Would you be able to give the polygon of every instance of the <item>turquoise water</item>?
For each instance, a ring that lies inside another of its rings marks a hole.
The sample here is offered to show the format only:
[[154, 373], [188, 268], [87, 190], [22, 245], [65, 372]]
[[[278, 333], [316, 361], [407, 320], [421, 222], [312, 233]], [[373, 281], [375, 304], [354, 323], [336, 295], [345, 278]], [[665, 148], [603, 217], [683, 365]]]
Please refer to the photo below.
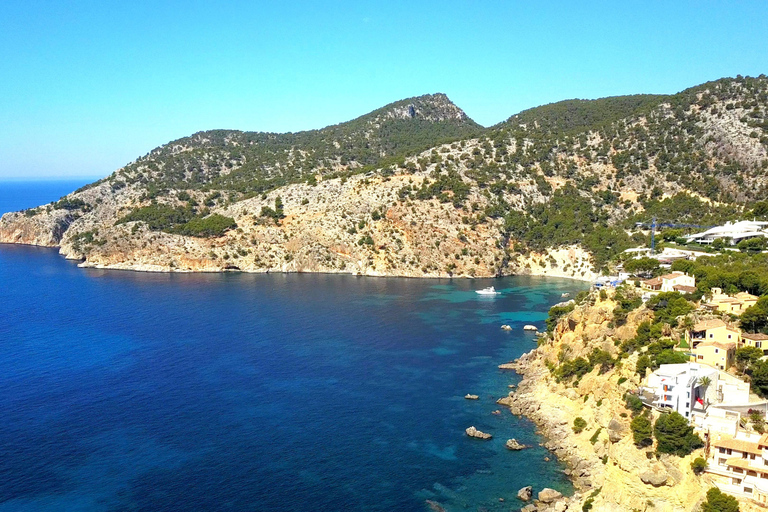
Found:
[[[523, 505], [514, 497], [522, 485], [549, 486], [568, 492], [570, 487], [555, 459], [549, 462], [532, 425], [494, 404], [519, 377], [496, 366], [535, 347], [535, 338], [521, 330], [527, 322], [542, 326], [547, 310], [564, 291], [576, 293], [583, 284], [559, 279], [426, 280], [306, 274], [175, 275], [80, 269], [49, 249], [0, 245], [0, 447], [0, 512], [50, 510], [112, 511], [253, 510], [263, 511], [428, 510], [426, 500], [438, 501], [448, 510], [509, 510]], [[490, 442], [470, 439], [463, 432], [470, 424], [495, 436]], [[513, 453], [502, 446], [512, 436], [532, 449]], [[492, 284], [503, 293], [489, 300], [473, 291]], [[463, 399], [466, 393], [481, 395], [477, 402]], [[513, 326], [511, 333], [499, 329], [504, 322]]]

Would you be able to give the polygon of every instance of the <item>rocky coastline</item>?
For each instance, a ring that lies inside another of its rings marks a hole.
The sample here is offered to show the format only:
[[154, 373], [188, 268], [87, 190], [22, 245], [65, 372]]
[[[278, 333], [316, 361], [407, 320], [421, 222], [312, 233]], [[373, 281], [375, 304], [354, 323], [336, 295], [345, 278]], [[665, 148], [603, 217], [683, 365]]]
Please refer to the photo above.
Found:
[[[558, 384], [550, 369], [564, 349], [574, 357], [583, 356], [595, 347], [616, 352], [615, 341], [629, 338], [648, 312], [634, 311], [625, 326], [616, 329], [611, 322], [614, 304], [610, 298], [601, 300], [597, 294], [592, 294], [589, 300], [561, 320], [554, 332], [541, 342], [539, 347], [500, 367], [515, 371], [523, 377], [516, 389], [497, 402], [508, 407], [513, 414], [525, 416], [536, 424], [539, 432], [545, 439], [543, 445], [566, 465], [565, 473], [572, 481], [576, 490], [572, 496], [545, 500], [520, 501], [521, 510], [528, 512], [556, 512], [590, 510], [611, 512], [634, 511], [696, 512], [710, 486], [706, 476], [695, 475], [689, 465], [698, 452], [683, 458], [664, 455], [657, 457], [651, 449], [639, 449], [634, 444], [629, 424], [631, 417], [623, 401], [624, 392], [639, 385], [639, 378], [634, 372], [636, 356], [631, 357], [610, 371], [602, 374], [596, 369], [582, 378], [576, 385]], [[581, 432], [574, 432], [573, 422], [576, 417], [584, 418], [588, 426]], [[533, 489], [533, 498], [541, 489]]]

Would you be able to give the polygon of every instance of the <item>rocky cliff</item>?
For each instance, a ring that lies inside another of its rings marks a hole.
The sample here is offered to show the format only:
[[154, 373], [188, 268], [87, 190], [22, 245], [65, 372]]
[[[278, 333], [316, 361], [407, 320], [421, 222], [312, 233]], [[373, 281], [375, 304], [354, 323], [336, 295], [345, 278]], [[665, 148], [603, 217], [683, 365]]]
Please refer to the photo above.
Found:
[[[586, 357], [595, 347], [617, 355], [616, 342], [634, 337], [637, 324], [651, 316], [644, 308], [633, 311], [624, 326], [617, 328], [612, 326], [614, 302], [609, 298], [603, 300], [594, 292], [584, 305], [580, 306], [560, 321], [552, 337], [517, 362], [517, 370], [525, 376], [510, 402], [513, 413], [526, 415], [535, 421], [547, 439], [546, 446], [567, 464], [569, 473], [577, 488], [576, 494], [568, 500], [561, 500], [560, 510], [581, 510], [587, 499], [592, 499], [593, 510], [615, 512], [635, 510], [646, 511], [695, 512], [711, 486], [706, 476], [696, 476], [691, 469], [691, 461], [699, 452], [684, 458], [666, 455], [656, 458], [652, 447], [640, 449], [635, 446], [630, 428], [631, 413], [624, 406], [623, 394], [641, 384], [635, 371], [636, 353], [601, 375], [599, 367], [581, 378], [577, 385], [558, 383], [549, 368], [568, 358]], [[588, 426], [580, 433], [574, 433], [573, 422], [576, 417], [582, 417]], [[539, 509], [555, 509], [554, 503]]]

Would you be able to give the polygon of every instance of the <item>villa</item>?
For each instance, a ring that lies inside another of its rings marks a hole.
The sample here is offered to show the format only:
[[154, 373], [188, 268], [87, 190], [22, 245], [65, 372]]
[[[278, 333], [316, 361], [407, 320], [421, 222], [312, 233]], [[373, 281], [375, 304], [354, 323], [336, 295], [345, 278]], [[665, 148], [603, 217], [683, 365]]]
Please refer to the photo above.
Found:
[[735, 437], [726, 436], [711, 443], [711, 453], [708, 466], [706, 471], [713, 477], [715, 483], [720, 490], [736, 496], [750, 498], [761, 504], [768, 504], [768, 434], [763, 434], [744, 432], [738, 432]]
[[691, 241], [703, 244], [710, 244], [719, 239], [725, 240], [732, 245], [736, 245], [743, 240], [759, 237], [768, 237], [768, 222], [750, 221], [739, 221], [734, 223], [729, 222], [721, 226], [717, 226], [700, 233], [696, 233], [685, 237], [690, 243]]
[[686, 331], [685, 335], [685, 339], [689, 346], [695, 349], [700, 343], [705, 341], [714, 342], [725, 344], [735, 343], [737, 347], [741, 346], [741, 332], [736, 328], [730, 326], [724, 321], [718, 318], [714, 318], [701, 321], [695, 324], [691, 329]]
[[692, 357], [695, 362], [713, 367], [724, 371], [729, 369], [734, 363], [737, 346], [736, 342], [725, 343], [718, 341], [704, 341], [697, 344], [692, 350]]
[[711, 311], [717, 311], [740, 316], [747, 308], [756, 304], [758, 300], [757, 296], [744, 292], [740, 292], [735, 295], [731, 296], [723, 293], [721, 288], [711, 288], [712, 298], [702, 306]]
[[651, 292], [670, 292], [677, 291], [683, 293], [692, 293], [696, 291], [695, 284], [695, 277], [682, 272], [677, 271], [654, 278], [641, 281], [641, 288], [646, 291]]
[[741, 346], [752, 346], [758, 348], [762, 350], [764, 355], [768, 355], [768, 335], [760, 333], [742, 333], [741, 336], [742, 342]]

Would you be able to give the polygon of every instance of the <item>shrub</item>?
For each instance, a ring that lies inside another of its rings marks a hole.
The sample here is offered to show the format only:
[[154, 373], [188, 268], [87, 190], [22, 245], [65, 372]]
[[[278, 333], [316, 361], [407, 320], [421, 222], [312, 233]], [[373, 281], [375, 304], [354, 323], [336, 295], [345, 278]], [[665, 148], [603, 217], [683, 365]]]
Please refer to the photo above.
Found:
[[640, 398], [635, 395], [631, 394], [627, 394], [625, 400], [625, 404], [627, 408], [634, 414], [636, 414], [642, 411], [644, 406]]
[[600, 432], [601, 434], [602, 428], [598, 428], [590, 438], [590, 442], [593, 446], [597, 442], [599, 438], [599, 437]]
[[581, 433], [587, 425], [586, 421], [581, 417], [578, 417], [574, 419], [573, 425], [573, 429], [574, 433]]
[[707, 463], [705, 459], [701, 457], [696, 457], [691, 463], [691, 467], [694, 473], [698, 475], [702, 473], [707, 467]]

